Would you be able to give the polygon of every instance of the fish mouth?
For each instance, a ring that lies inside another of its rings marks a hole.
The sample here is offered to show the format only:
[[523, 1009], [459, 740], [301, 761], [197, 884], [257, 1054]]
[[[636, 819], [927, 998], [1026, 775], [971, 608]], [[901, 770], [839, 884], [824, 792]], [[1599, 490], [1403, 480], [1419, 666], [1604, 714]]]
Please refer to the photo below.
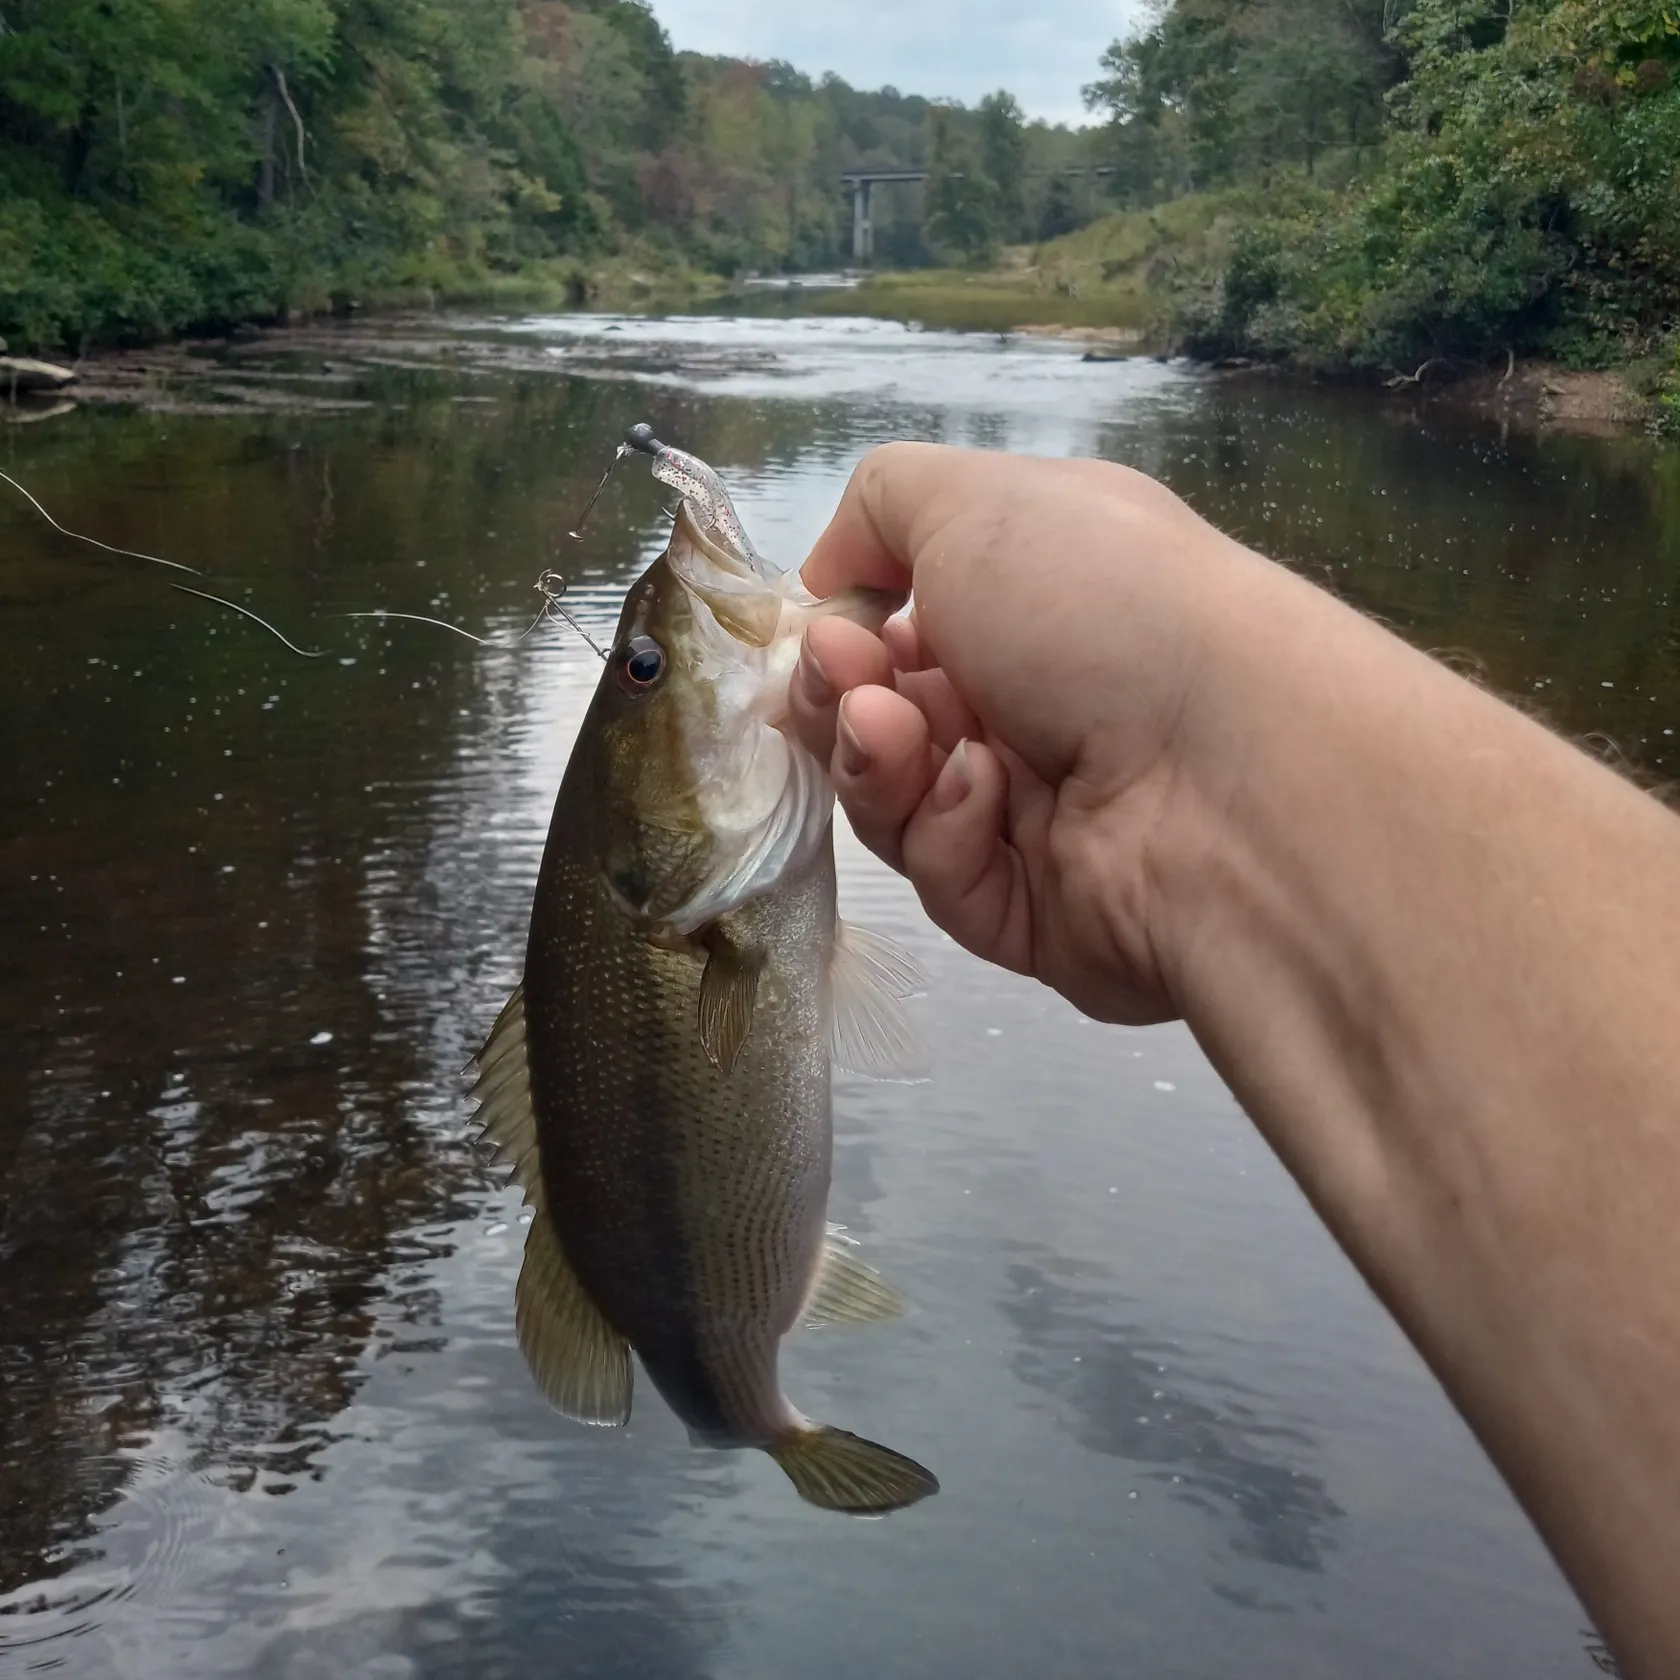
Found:
[[693, 604], [704, 607], [728, 635], [743, 646], [761, 649], [769, 647], [781, 626], [784, 594], [780, 579], [770, 579], [754, 571], [749, 563], [718, 544], [697, 522], [686, 499], [679, 503], [677, 515], [665, 556], [667, 566]]

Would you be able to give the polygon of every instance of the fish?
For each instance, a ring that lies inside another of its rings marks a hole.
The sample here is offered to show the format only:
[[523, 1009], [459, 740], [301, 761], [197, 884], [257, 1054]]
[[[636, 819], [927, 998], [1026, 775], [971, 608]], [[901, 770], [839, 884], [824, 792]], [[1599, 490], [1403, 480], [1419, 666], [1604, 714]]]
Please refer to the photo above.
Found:
[[786, 731], [787, 690], [805, 626], [821, 613], [844, 613], [877, 629], [905, 597], [866, 590], [820, 603], [753, 548], [716, 473], [637, 426], [622, 449], [652, 456], [654, 476], [679, 492], [668, 544], [628, 593], [602, 673], [557, 794], [534, 897], [522, 979], [474, 1062], [482, 1139], [509, 1167], [533, 1209], [514, 1299], [517, 1340], [541, 1392], [565, 1416], [610, 1427], [629, 1421], [635, 1359], [699, 1446], [767, 1452], [810, 1504], [863, 1516], [896, 1512], [938, 1491], [937, 1478], [911, 1457], [802, 1415], [783, 1394], [777, 1364], [782, 1339], [802, 1324], [871, 1322], [899, 1316], [903, 1300], [826, 1220], [832, 1168], [831, 1070], [835, 1063], [884, 1078], [916, 1077], [921, 1051], [903, 1001], [921, 984], [912, 960], [889, 941], [838, 920], [832, 828], [833, 790], [825, 768]]

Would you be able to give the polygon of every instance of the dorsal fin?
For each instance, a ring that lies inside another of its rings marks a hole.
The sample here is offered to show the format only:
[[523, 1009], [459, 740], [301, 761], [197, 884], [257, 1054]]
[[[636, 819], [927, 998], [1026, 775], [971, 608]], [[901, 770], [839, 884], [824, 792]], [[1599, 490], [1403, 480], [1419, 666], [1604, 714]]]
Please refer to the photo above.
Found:
[[516, 1328], [520, 1349], [542, 1393], [557, 1410], [577, 1421], [604, 1426], [623, 1426], [630, 1414], [633, 1378], [628, 1341], [614, 1331], [584, 1290], [563, 1253], [547, 1212], [539, 1208], [528, 1228], [523, 1262], [516, 1289]]
[[524, 1190], [527, 1204], [543, 1205], [540, 1161], [527, 1062], [523, 987], [516, 988], [484, 1044], [469, 1066], [479, 1075], [470, 1093], [478, 1099], [479, 1142], [489, 1147], [492, 1161], [511, 1166], [510, 1182], [517, 1182]]
[[523, 987], [515, 990], [471, 1066], [478, 1076], [472, 1092], [479, 1100], [480, 1141], [493, 1147], [493, 1159], [512, 1165], [512, 1180], [524, 1188], [526, 1203], [535, 1206], [516, 1290], [516, 1328], [520, 1348], [543, 1395], [563, 1414], [590, 1424], [621, 1425], [629, 1418], [632, 1384], [629, 1344], [609, 1324], [584, 1290], [567, 1261], [550, 1220], [543, 1180], [527, 1058]]

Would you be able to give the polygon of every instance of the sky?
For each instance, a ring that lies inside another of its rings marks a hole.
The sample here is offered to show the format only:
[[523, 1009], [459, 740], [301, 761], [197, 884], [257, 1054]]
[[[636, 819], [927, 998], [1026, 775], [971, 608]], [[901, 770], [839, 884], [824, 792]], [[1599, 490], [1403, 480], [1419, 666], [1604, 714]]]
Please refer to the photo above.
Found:
[[1014, 93], [1028, 116], [1077, 124], [1086, 120], [1080, 87], [1098, 76], [1098, 58], [1114, 37], [1131, 33], [1146, 15], [1145, 0], [926, 0], [718, 0], [653, 0], [653, 8], [677, 48], [756, 59], [782, 59], [815, 78], [832, 70], [857, 87], [871, 89], [890, 84], [902, 91], [972, 102], [1001, 86]]

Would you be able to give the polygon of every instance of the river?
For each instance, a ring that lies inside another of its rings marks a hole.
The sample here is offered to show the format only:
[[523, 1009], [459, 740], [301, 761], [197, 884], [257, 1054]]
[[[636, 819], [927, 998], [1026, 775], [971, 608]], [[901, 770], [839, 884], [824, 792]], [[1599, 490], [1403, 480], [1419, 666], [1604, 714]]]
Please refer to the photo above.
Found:
[[[659, 502], [645, 472], [626, 472], [603, 499], [584, 542], [564, 539], [613, 443], [636, 420], [713, 461], [762, 550], [797, 558], [824, 521], [858, 455], [879, 439], [910, 437], [1126, 461], [1164, 478], [1218, 523], [1297, 566], [1638, 771], [1680, 776], [1680, 454], [1637, 438], [1502, 435], [1494, 426], [1404, 404], [1216, 378], [1148, 360], [1085, 365], [1074, 347], [794, 316], [420, 320], [321, 329], [233, 346], [190, 388], [154, 392], [149, 410], [89, 409], [5, 429], [3, 466], [64, 523], [124, 547], [204, 568], [188, 578], [56, 536], [0, 485], [0, 1675], [55, 1669], [82, 1678], [533, 1676], [1017, 1680], [1022, 1675], [1527, 1680], [1595, 1673], [1585, 1615], [1415, 1355], [1325, 1234], [1182, 1028], [1106, 1029], [1049, 994], [973, 962], [927, 924], [912, 896], [846, 836], [841, 843], [843, 909], [910, 946], [930, 975], [921, 1015], [936, 1079], [921, 1087], [839, 1082], [833, 1213], [915, 1303], [898, 1325], [794, 1338], [785, 1352], [788, 1390], [807, 1412], [890, 1443], [935, 1468], [944, 1491], [910, 1513], [859, 1524], [806, 1508], [762, 1456], [695, 1450], [646, 1385], [621, 1434], [570, 1425], [545, 1408], [512, 1339], [519, 1199], [469, 1146], [461, 1068], [519, 975], [525, 923], [550, 802], [598, 662], [578, 636], [546, 626], [526, 642], [482, 648], [445, 630], [336, 615], [375, 608], [439, 616], [511, 644], [539, 600], [531, 587], [557, 564], [571, 579], [570, 606], [587, 625], [610, 626], [624, 585], [661, 543]], [[305, 660], [176, 580], [259, 611], [323, 657]]]

